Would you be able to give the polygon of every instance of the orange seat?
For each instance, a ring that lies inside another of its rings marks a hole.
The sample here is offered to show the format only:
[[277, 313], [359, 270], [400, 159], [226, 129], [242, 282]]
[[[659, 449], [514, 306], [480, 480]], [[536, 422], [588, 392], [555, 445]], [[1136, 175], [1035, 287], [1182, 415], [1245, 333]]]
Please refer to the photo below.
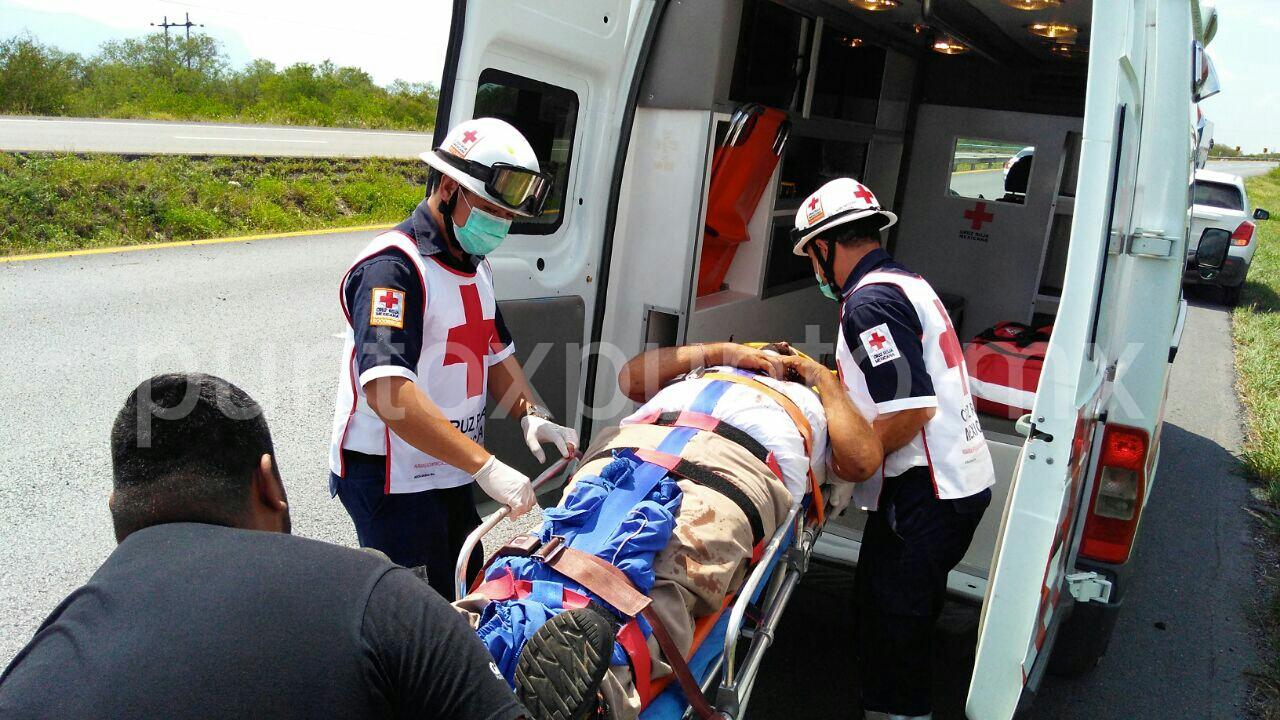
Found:
[[715, 151], [713, 157], [697, 291], [699, 297], [719, 291], [739, 245], [749, 239], [747, 226], [775, 169], [789, 133], [789, 125], [784, 112], [752, 104], [739, 109], [734, 115], [724, 142]]

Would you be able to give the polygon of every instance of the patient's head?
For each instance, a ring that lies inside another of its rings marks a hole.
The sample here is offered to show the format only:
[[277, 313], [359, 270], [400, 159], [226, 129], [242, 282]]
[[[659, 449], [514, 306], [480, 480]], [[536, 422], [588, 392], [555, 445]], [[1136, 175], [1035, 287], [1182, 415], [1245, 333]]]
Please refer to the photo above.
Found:
[[154, 525], [175, 522], [197, 522], [249, 529], [290, 532], [290, 519], [285, 492], [274, 461], [272, 439], [260, 406], [243, 390], [220, 378], [198, 373], [159, 375], [141, 383], [126, 400], [112, 427], [113, 491], [109, 503], [118, 542], [133, 532]]

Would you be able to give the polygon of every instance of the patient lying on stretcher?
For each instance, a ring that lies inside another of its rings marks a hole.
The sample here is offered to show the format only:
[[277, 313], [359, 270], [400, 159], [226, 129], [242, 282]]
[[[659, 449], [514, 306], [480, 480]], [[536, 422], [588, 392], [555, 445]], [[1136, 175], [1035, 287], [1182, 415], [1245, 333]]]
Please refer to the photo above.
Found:
[[717, 613], [742, 584], [753, 558], [786, 518], [789, 508], [822, 484], [834, 505], [843, 507], [854, 483], [870, 476], [883, 459], [879, 442], [828, 370], [780, 345], [761, 350], [729, 343], [650, 351], [631, 360], [618, 376], [622, 392], [643, 405], [617, 428], [599, 433], [567, 488], [559, 507], [546, 510], [542, 534], [513, 540], [485, 569], [483, 585], [457, 605], [474, 614], [480, 635], [535, 720], [605, 716], [623, 720], [637, 717], [657, 681], [679, 670], [692, 645], [696, 619]]

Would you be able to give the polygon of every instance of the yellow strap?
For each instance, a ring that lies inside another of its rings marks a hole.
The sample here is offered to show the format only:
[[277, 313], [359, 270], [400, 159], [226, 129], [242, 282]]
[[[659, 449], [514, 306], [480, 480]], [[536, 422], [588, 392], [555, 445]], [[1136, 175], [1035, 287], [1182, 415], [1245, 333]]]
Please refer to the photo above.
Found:
[[750, 387], [776, 402], [789, 416], [801, 436], [806, 454], [810, 461], [808, 473], [813, 500], [810, 509], [820, 526], [824, 521], [825, 517], [824, 499], [812, 470], [812, 428], [804, 414], [795, 402], [782, 392], [762, 381], [756, 376], [750, 377], [733, 373], [708, 372], [702, 375], [702, 379], [726, 381]]

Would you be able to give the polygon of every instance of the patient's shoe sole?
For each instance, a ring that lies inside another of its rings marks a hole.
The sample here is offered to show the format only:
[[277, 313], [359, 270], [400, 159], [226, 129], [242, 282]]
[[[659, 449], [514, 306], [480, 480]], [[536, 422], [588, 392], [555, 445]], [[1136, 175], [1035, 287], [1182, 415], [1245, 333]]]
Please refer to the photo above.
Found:
[[515, 671], [516, 693], [529, 714], [530, 720], [584, 720], [596, 714], [600, 705], [599, 692], [602, 679], [608, 669], [614, 644], [614, 629], [607, 619], [595, 611], [587, 609], [573, 609], [558, 614], [539, 628], [522, 649]]

